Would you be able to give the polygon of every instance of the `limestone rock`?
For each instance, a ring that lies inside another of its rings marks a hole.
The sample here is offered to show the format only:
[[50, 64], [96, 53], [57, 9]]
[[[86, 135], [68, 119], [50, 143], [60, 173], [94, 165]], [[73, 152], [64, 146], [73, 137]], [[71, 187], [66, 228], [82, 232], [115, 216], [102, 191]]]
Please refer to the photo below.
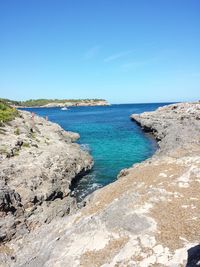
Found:
[[152, 133], [158, 141], [163, 141], [159, 143], [160, 148], [159, 153], [166, 153], [178, 147], [185, 147], [186, 143], [190, 144], [194, 143], [194, 144], [198, 143], [199, 139], [199, 124], [200, 108], [200, 103], [198, 102], [196, 103], [184, 103], [174, 104], [166, 106], [159, 108], [154, 112], [145, 112], [139, 115], [135, 114], [131, 115], [132, 120], [139, 124], [145, 132]]
[[71, 212], [76, 209], [75, 199], [71, 197], [69, 188], [72, 181], [78, 175], [82, 175], [92, 168], [93, 162], [91, 156], [86, 152], [81, 149], [79, 145], [72, 142], [79, 138], [79, 134], [64, 131], [59, 125], [49, 122], [42, 118], [32, 115], [28, 112], [20, 111], [20, 117], [7, 124], [3, 127], [5, 135], [0, 134], [0, 208], [1, 218], [0, 225], [1, 241], [5, 241], [15, 237], [20, 236], [25, 232], [29, 231], [46, 222], [50, 222], [54, 217], [63, 216]]
[[13, 239], [2, 248], [0, 255], [1, 261], [8, 266], [21, 267], [57, 267], [80, 267], [114, 267], [118, 266], [123, 267], [130, 266], [134, 267], [163, 266], [175, 267], [184, 266], [193, 266], [200, 260], [199, 251], [200, 230], [199, 225], [200, 204], [199, 194], [200, 172], [200, 127], [198, 118], [200, 114], [199, 103], [184, 103], [164, 107], [154, 112], [132, 116], [143, 127], [154, 133], [159, 141], [160, 148], [155, 156], [122, 172], [118, 180], [111, 184], [93, 193], [87, 200], [86, 206], [71, 215], [54, 219], [48, 224], [44, 224], [17, 240]]

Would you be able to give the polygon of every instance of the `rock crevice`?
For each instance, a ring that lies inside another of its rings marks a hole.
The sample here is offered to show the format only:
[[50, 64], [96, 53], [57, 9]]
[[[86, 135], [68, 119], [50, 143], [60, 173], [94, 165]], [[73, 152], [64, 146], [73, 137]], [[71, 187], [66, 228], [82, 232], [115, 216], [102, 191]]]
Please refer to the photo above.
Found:
[[24, 233], [30, 232], [34, 228], [41, 225], [45, 222], [49, 222], [57, 216], [63, 216], [76, 209], [76, 202], [74, 198], [70, 196], [70, 185], [77, 176], [83, 175], [89, 171], [92, 167], [93, 163], [91, 156], [86, 152], [81, 150], [80, 145], [73, 143], [79, 138], [78, 134], [64, 131], [61, 127], [42, 118], [31, 115], [31, 113], [23, 111], [19, 111], [20, 116], [14, 120], [1, 126], [4, 131], [0, 135], [0, 213], [1, 217], [0, 228], [0, 241], [7, 241], [15, 237], [19, 237]]
[[32, 231], [18, 240], [13, 239], [2, 248], [1, 259], [5, 266], [20, 267], [48, 267], [62, 266], [75, 267], [128, 267], [167, 266], [171, 267], [190, 266], [199, 261], [199, 249], [200, 232], [199, 228], [200, 210], [199, 192], [200, 178], [200, 103], [182, 103], [164, 107], [155, 111], [132, 116], [144, 129], [154, 133], [159, 141], [159, 149], [153, 157], [128, 169], [122, 171], [117, 181], [95, 192], [88, 198], [86, 206], [71, 215], [59, 218]]

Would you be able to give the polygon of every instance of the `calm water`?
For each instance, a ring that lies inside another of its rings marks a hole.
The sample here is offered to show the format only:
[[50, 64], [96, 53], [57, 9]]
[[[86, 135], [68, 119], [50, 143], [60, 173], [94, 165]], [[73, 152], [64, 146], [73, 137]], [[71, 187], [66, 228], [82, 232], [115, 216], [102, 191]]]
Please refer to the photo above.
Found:
[[116, 178], [120, 170], [131, 166], [135, 163], [141, 162], [152, 155], [156, 148], [155, 142], [144, 134], [138, 126], [133, 122], [129, 118], [132, 113], [141, 113], [145, 111], [151, 111], [165, 104], [129, 104], [115, 105], [103, 107], [73, 107], [66, 111], [63, 111], [59, 108], [32, 108], [27, 110], [32, 111], [41, 116], [48, 116], [50, 120], [61, 125], [64, 129], [80, 133], [81, 137], [79, 141], [83, 149], [89, 150], [93, 157], [95, 162], [93, 170], [79, 181], [74, 190], [75, 195], [81, 200], [85, 196], [96, 189], [106, 185], [114, 181]]

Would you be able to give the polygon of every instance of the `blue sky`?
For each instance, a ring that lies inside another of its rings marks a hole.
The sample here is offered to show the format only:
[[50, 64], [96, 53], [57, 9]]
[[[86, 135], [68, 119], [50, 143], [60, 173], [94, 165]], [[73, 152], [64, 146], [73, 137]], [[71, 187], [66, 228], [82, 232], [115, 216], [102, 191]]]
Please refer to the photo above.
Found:
[[200, 0], [81, 0], [7, 0], [0, 2], [0, 96], [15, 99], [42, 98], [104, 98], [113, 103], [155, 102], [176, 101], [190, 101], [200, 99]]

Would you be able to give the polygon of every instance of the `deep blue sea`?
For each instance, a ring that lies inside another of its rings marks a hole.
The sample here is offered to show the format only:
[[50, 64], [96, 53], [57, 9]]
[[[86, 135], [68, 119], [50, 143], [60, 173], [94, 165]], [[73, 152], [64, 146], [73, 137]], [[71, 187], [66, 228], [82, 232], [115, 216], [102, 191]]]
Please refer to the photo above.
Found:
[[58, 123], [66, 130], [74, 131], [79, 133], [81, 137], [78, 142], [81, 144], [82, 148], [88, 150], [92, 155], [95, 163], [92, 171], [81, 179], [75, 186], [74, 193], [80, 201], [82, 199], [88, 194], [96, 189], [104, 186], [116, 180], [118, 173], [124, 168], [130, 167], [135, 163], [141, 162], [149, 157], [155, 152], [156, 146], [155, 141], [151, 138], [144, 134], [138, 126], [134, 122], [130, 120], [130, 115], [134, 113], [141, 113], [145, 111], [152, 111], [166, 104], [160, 103], [156, 104], [124, 104], [107, 106], [87, 107], [72, 107], [64, 111], [59, 108], [28, 108], [27, 110], [35, 113], [41, 116], [48, 116], [49, 120]]

